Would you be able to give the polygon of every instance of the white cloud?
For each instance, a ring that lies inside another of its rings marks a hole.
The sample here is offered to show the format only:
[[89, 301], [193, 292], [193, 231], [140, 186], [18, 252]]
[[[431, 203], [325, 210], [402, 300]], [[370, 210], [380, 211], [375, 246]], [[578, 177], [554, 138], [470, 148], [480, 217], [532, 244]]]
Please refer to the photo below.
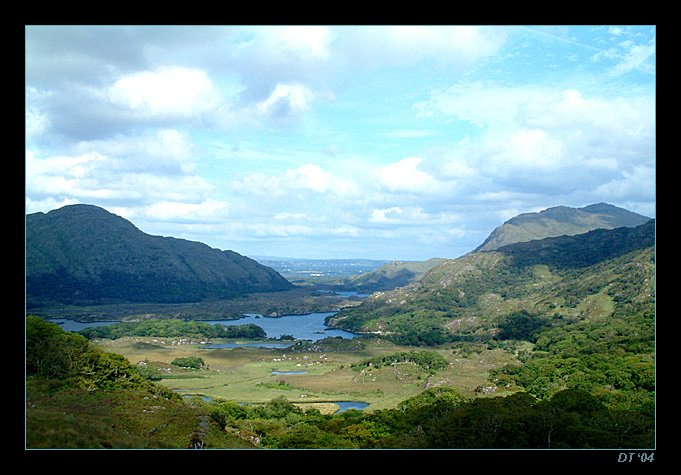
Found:
[[428, 100], [417, 103], [413, 106], [418, 112], [416, 117], [437, 117], [441, 116], [450, 117], [469, 122], [477, 127], [505, 127], [518, 121], [519, 107], [533, 107], [542, 109], [547, 100], [553, 97], [553, 91], [536, 87], [520, 86], [502, 86], [497, 84], [477, 82], [463, 82], [444, 88], [432, 91]]
[[519, 130], [511, 136], [508, 145], [508, 152], [505, 156], [503, 161], [508, 165], [534, 169], [541, 168], [548, 168], [557, 165], [560, 160], [563, 156], [562, 146], [561, 142], [552, 138], [549, 134], [542, 130], [535, 129], [533, 130]]
[[283, 178], [284, 182], [289, 186], [296, 189], [307, 189], [317, 193], [325, 193], [332, 187], [335, 179], [331, 174], [322, 170], [318, 165], [312, 164], [306, 164], [294, 170], [288, 170]]
[[343, 27], [344, 35], [338, 41], [342, 56], [357, 58], [356, 67], [375, 68], [386, 65], [398, 65], [403, 66], [415, 64], [424, 60], [434, 60], [441, 64], [446, 64], [454, 68], [463, 68], [468, 67], [498, 51], [506, 41], [507, 30], [503, 28], [489, 28], [482, 26], [431, 26], [409, 25], [388, 25], [384, 26]]
[[155, 202], [144, 208], [144, 214], [147, 219], [176, 222], [179, 221], [193, 221], [204, 222], [208, 220], [214, 221], [218, 218], [224, 218], [227, 214], [228, 206], [226, 202], [217, 201], [208, 197], [207, 199], [200, 203], [193, 203], [166, 201]]
[[307, 215], [304, 213], [294, 213], [282, 212], [282, 213], [275, 214], [274, 219], [280, 220], [291, 219], [301, 219], [306, 217]]
[[457, 213], [440, 211], [432, 213], [427, 212], [421, 206], [394, 206], [389, 208], [372, 210], [368, 222], [372, 224], [385, 225], [398, 225], [401, 227], [415, 227], [419, 228], [425, 233], [427, 229], [432, 231], [435, 229], [454, 229], [448, 227], [455, 223], [460, 223], [461, 217]]
[[478, 134], [469, 136], [452, 147], [450, 162], [442, 167], [443, 177], [454, 179], [459, 186], [481, 190], [479, 186], [490, 186], [517, 192], [521, 191], [536, 192], [543, 189], [552, 194], [565, 193], [569, 190], [591, 190], [603, 183], [614, 179], [621, 173], [642, 165], [654, 167], [655, 119], [655, 95], [642, 89], [619, 94], [596, 95], [592, 89], [585, 93], [575, 89], [558, 89], [549, 87], [501, 86], [491, 83], [476, 82], [468, 85], [460, 84], [431, 93], [431, 99], [416, 105], [420, 116], [440, 119], [455, 118], [480, 127]]
[[74, 152], [86, 154], [93, 151], [107, 157], [108, 167], [111, 171], [116, 170], [122, 173], [139, 173], [143, 172], [180, 175], [195, 173], [198, 152], [189, 134], [175, 129], [162, 129], [151, 129], [139, 135], [118, 136], [112, 139], [79, 142], [73, 148]]
[[376, 209], [372, 211], [371, 216], [369, 221], [375, 223], [380, 223], [397, 222], [397, 219], [395, 217], [391, 217], [385, 216], [389, 214], [392, 215], [398, 215], [404, 212], [400, 207], [392, 207], [387, 209]]
[[284, 49], [296, 52], [302, 56], [327, 59], [330, 55], [329, 46], [331, 39], [331, 33], [328, 27], [324, 26], [302, 26], [295, 25], [291, 26], [285, 26], [280, 29], [271, 30], [275, 37], [279, 36], [284, 47]]
[[617, 202], [628, 201], [654, 201], [655, 197], [655, 169], [647, 166], [637, 166], [630, 170], [626, 170], [622, 172], [621, 176], [607, 183], [602, 184], [595, 189], [595, 195], [605, 197], [605, 199]]
[[49, 119], [43, 110], [44, 104], [52, 96], [52, 92], [42, 92], [33, 87], [28, 87], [26, 90], [26, 103], [25, 110], [26, 120], [25, 127], [27, 141], [38, 137], [49, 128], [50, 123]]
[[426, 172], [418, 169], [419, 165], [424, 161], [419, 157], [409, 157], [388, 165], [376, 171], [379, 182], [389, 190], [399, 192], [411, 192], [415, 193], [424, 192], [432, 192], [438, 186], [436, 180]]
[[174, 203], [176, 212], [180, 211], [182, 202], [190, 208], [198, 203], [211, 203], [206, 199], [215, 189], [205, 179], [195, 174], [190, 152], [191, 145], [187, 137], [172, 130], [164, 130], [149, 136], [78, 144], [74, 149], [76, 154], [39, 157], [34, 151], [26, 150], [26, 192], [32, 203], [65, 202], [77, 202], [97, 204], [107, 207], [136, 204], [138, 208], [157, 204], [160, 213], [169, 217], [170, 203]]
[[155, 72], [142, 72], [121, 78], [108, 90], [108, 97], [113, 103], [146, 116], [159, 117], [179, 117], [193, 119], [195, 116], [214, 111], [222, 101], [220, 93], [204, 71], [179, 67], [163, 68]]
[[298, 191], [309, 192], [318, 195], [348, 196], [357, 193], [357, 187], [352, 181], [333, 174], [322, 169], [319, 165], [308, 163], [294, 169], [289, 169], [279, 175], [262, 173], [248, 173], [241, 178], [233, 181], [230, 185], [233, 191], [246, 195], [250, 194], [270, 196], [276, 198]]

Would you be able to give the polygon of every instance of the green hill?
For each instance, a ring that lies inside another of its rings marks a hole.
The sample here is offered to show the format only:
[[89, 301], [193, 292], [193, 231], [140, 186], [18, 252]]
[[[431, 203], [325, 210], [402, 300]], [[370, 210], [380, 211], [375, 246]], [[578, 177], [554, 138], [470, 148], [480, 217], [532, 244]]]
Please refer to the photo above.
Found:
[[593, 231], [582, 235], [553, 238], [506, 246], [493, 251], [471, 253], [460, 258], [441, 262], [416, 282], [389, 292], [375, 292], [356, 308], [344, 309], [330, 320], [333, 325], [350, 331], [378, 335], [403, 344], [425, 345], [459, 341], [483, 341], [492, 339], [500, 332], [507, 316], [522, 310], [535, 314], [549, 325], [565, 324], [610, 315], [636, 302], [654, 313], [655, 265], [655, 220], [638, 227]]
[[252, 446], [237, 437], [220, 430], [205, 413], [184, 403], [178, 394], [145, 378], [139, 369], [122, 356], [103, 351], [89, 343], [83, 336], [62, 330], [57, 324], [47, 322], [39, 317], [27, 316], [26, 321], [26, 373], [25, 440], [27, 449], [173, 449], [206, 447], [241, 448]]
[[88, 205], [71, 205], [45, 213], [34, 213], [26, 216], [26, 298], [28, 307], [51, 303], [84, 304], [134, 302], [168, 303], [173, 302], [194, 302], [206, 299], [227, 299], [249, 293], [288, 290], [294, 286], [275, 271], [235, 252], [218, 250], [201, 243], [180, 239], [145, 234], [128, 221], [99, 207]]
[[488, 238], [477, 248], [473, 252], [494, 250], [502, 246], [515, 243], [560, 236], [581, 234], [596, 229], [611, 229], [621, 227], [635, 227], [645, 223], [649, 218], [606, 203], [599, 203], [580, 208], [573, 208], [565, 206], [559, 206], [546, 209], [537, 213], [525, 213], [514, 217], [492, 231]]
[[426, 261], [420, 262], [410, 262], [394, 261], [383, 265], [378, 269], [362, 274], [356, 275], [343, 279], [340, 286], [346, 289], [356, 291], [360, 293], [369, 293], [390, 290], [407, 285], [418, 280], [425, 275], [426, 272], [444, 260], [440, 258], [433, 258]]
[[613, 409], [629, 410], [633, 408], [647, 417], [654, 415], [656, 380], [655, 376], [656, 322], [655, 220], [637, 227], [594, 231], [574, 236], [565, 236], [505, 246], [493, 251], [471, 253], [460, 258], [443, 262], [433, 268], [419, 281], [389, 292], [375, 292], [358, 307], [343, 309], [328, 321], [334, 326], [400, 344], [426, 347], [451, 348], [464, 359], [491, 349], [514, 353], [519, 363], [490, 370], [490, 390], [517, 388], [543, 400], [553, 397], [565, 390], [585, 391]]

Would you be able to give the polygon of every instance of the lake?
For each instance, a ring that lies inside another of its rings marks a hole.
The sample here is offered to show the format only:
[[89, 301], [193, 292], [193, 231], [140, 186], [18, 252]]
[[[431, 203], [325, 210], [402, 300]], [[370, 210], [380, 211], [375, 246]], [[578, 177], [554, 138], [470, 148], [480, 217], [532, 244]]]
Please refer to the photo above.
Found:
[[244, 317], [237, 320], [221, 320], [207, 321], [207, 323], [216, 324], [220, 324], [228, 326], [248, 324], [255, 324], [262, 328], [266, 333], [268, 338], [278, 338], [284, 335], [290, 335], [297, 339], [317, 341], [317, 340], [329, 337], [341, 337], [350, 339], [359, 335], [350, 332], [338, 329], [334, 329], [325, 325], [324, 321], [327, 317], [335, 314], [337, 312], [323, 312], [300, 315], [290, 315], [278, 317], [266, 317], [256, 314], [248, 314]]
[[77, 332], [86, 328], [94, 327], [103, 326], [119, 323], [118, 321], [109, 321], [87, 322], [80, 322], [72, 320], [60, 318], [55, 319], [46, 319], [47, 321], [58, 324], [63, 330], [71, 332]]
[[[232, 320], [211, 320], [205, 322], [211, 324], [218, 324], [227, 326], [242, 325], [251, 323], [263, 328], [268, 338], [278, 338], [284, 335], [290, 335], [297, 339], [316, 341], [328, 337], [341, 337], [349, 339], [359, 336], [347, 331], [331, 328], [324, 324], [325, 318], [337, 312], [324, 312], [301, 315], [289, 315], [278, 317], [267, 317], [257, 314], [246, 314], [243, 318]], [[86, 322], [82, 323], [66, 319], [49, 319], [49, 321], [59, 324], [65, 331], [77, 332], [88, 327], [108, 325], [118, 322]], [[213, 347], [225, 348], [239, 346], [280, 347], [290, 346], [291, 343], [262, 342], [240, 345], [233, 343], [227, 343], [223, 345], [216, 345]]]

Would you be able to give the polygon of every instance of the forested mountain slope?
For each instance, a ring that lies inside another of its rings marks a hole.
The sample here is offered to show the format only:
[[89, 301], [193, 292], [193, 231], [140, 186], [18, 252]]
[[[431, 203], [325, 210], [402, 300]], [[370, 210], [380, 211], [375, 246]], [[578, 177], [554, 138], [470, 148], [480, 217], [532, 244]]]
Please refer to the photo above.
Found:
[[595, 231], [575, 236], [567, 236], [505, 246], [495, 251], [472, 253], [457, 259], [444, 261], [430, 270], [420, 281], [392, 291], [374, 293], [358, 307], [343, 310], [329, 321], [335, 326], [352, 331], [380, 335], [401, 343], [424, 345], [466, 340], [488, 340], [503, 335], [503, 328], [509, 316], [521, 310], [533, 315], [537, 329], [574, 323], [578, 321], [604, 317], [622, 311], [654, 310], [655, 274], [655, 220], [638, 227]]
[[45, 213], [34, 213], [26, 216], [26, 298], [29, 307], [51, 302], [86, 304], [109, 302], [189, 302], [212, 298], [223, 299], [254, 292], [265, 292], [291, 289], [293, 285], [275, 271], [235, 252], [218, 250], [201, 243], [180, 239], [145, 234], [128, 221], [99, 207], [88, 205], [71, 205]]

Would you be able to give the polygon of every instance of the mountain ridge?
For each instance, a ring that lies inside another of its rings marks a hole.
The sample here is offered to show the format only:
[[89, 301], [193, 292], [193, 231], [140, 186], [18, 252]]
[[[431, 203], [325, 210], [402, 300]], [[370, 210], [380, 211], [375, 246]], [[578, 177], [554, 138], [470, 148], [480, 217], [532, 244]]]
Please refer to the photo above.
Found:
[[146, 234], [129, 221], [98, 206], [80, 204], [70, 205], [45, 213], [26, 214], [26, 298], [29, 305], [47, 302], [86, 304], [120, 301], [137, 302], [189, 302], [207, 299], [227, 299], [248, 293], [290, 290], [294, 286], [275, 271], [233, 251], [216, 249], [196, 241]]
[[538, 212], [522, 213], [508, 220], [493, 230], [487, 238], [476, 248], [471, 252], [476, 252], [494, 250], [502, 246], [515, 243], [560, 236], [582, 234], [597, 229], [612, 229], [620, 227], [635, 227], [643, 224], [652, 218], [644, 216], [610, 204], [601, 202], [585, 206], [581, 208], [568, 207], [563, 205], [547, 208]]
[[610, 313], [621, 306], [637, 300], [646, 306], [654, 305], [655, 273], [655, 219], [640, 226], [593, 230], [587, 233], [512, 244], [495, 250], [467, 254], [456, 259], [446, 260], [432, 268], [418, 281], [391, 291], [374, 293], [356, 307], [344, 309], [328, 320], [332, 326], [354, 332], [380, 335], [401, 344], [432, 345], [452, 341], [485, 340], [493, 337], [500, 320], [506, 315], [522, 310], [536, 313], [549, 321], [556, 315], [566, 315], [577, 321], [592, 317], [591, 311], [581, 310], [596, 307], [593, 315]]
[[407, 285], [418, 280], [422, 277], [433, 267], [445, 260], [444, 258], [432, 258], [425, 261], [406, 262], [400, 261], [394, 261], [385, 264], [373, 271], [353, 276], [343, 279], [341, 286], [348, 289], [362, 293], [369, 293], [379, 291], [384, 291]]

